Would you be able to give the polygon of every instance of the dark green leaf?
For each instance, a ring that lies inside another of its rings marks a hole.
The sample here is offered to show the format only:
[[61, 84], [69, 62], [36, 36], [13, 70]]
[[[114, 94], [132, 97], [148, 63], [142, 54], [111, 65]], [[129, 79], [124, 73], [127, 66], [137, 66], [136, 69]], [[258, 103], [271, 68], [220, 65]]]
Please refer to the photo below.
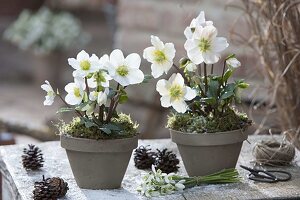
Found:
[[107, 134], [111, 134], [111, 130], [106, 128], [101, 128], [99, 129]]
[[104, 123], [103, 128], [109, 129], [113, 131], [120, 131], [121, 129], [122, 128], [113, 123], [107, 123], [109, 124], [105, 124]]
[[215, 97], [215, 99], [218, 95], [219, 81], [213, 80], [212, 79], [209, 83], [208, 88], [208, 96], [213, 97]]

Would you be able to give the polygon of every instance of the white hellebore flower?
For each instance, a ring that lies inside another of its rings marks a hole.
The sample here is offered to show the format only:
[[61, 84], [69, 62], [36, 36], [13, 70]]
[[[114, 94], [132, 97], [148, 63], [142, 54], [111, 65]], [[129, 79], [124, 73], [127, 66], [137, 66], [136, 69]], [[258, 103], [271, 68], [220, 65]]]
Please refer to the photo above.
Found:
[[195, 72], [197, 68], [197, 67], [194, 63], [190, 62], [185, 66], [185, 67], [187, 71], [191, 72]]
[[235, 57], [233, 57], [226, 60], [226, 62], [227, 66], [231, 69], [235, 69], [241, 66], [240, 60], [239, 62]]
[[98, 70], [99, 70], [100, 66], [99, 61], [99, 59], [94, 53], [90, 58], [89, 54], [82, 50], [77, 55], [76, 59], [74, 58], [69, 58], [68, 61], [69, 65], [73, 67], [76, 70], [73, 72], [73, 76], [76, 77], [85, 77], [90, 73], [92, 73]]
[[194, 32], [196, 27], [202, 26], [203, 27], [211, 25], [213, 25], [213, 22], [211, 21], [206, 21], [205, 19], [205, 15], [204, 11], [201, 11], [199, 15], [191, 21], [190, 26], [186, 27], [186, 29], [184, 31], [184, 35], [185, 35], [187, 39], [192, 39], [193, 35]]
[[217, 62], [220, 58], [220, 52], [227, 48], [229, 45], [227, 42], [226, 38], [222, 37], [216, 37], [217, 35], [217, 29], [213, 26], [207, 26], [203, 27], [199, 26], [201, 27], [196, 27], [193, 38], [189, 39], [185, 42], [184, 46], [187, 52], [187, 54], [189, 58], [193, 63], [198, 64], [204, 62], [207, 64], [213, 64]]
[[83, 99], [85, 91], [84, 93], [84, 91], [86, 86], [85, 85], [83, 81], [79, 81], [78, 79], [75, 79], [73, 83], [69, 83], [65, 86], [65, 90], [68, 94], [66, 95], [65, 100], [68, 104], [73, 105], [77, 105], [81, 103]]
[[123, 86], [127, 86], [131, 84], [137, 84], [143, 82], [144, 78], [144, 74], [143, 73], [139, 68], [141, 63], [141, 59], [139, 55], [135, 53], [129, 54], [125, 59], [121, 50], [117, 49], [110, 54], [110, 59], [108, 69], [109, 75], [117, 82]]
[[152, 75], [154, 78], [158, 78], [160, 76], [164, 73], [168, 74], [166, 73], [169, 71], [173, 64], [173, 60], [175, 56], [176, 51], [173, 43], [168, 43], [164, 44], [157, 36], [151, 36], [151, 44], [154, 45], [145, 49], [144, 48], [143, 56], [148, 62], [152, 63], [151, 67]]
[[177, 112], [181, 113], [185, 113], [188, 107], [185, 101], [188, 100], [188, 101], [194, 99], [196, 96], [196, 91], [187, 86], [184, 85], [184, 80], [181, 74], [177, 73], [178, 74], [174, 74], [168, 79], [170, 80], [165, 80], [163, 79], [158, 81], [156, 86], [156, 90], [159, 92], [162, 97], [160, 98], [162, 107], [168, 107], [172, 106]]
[[46, 79], [45, 84], [41, 85], [41, 88], [48, 93], [47, 94], [45, 97], [45, 101], [43, 103], [44, 105], [48, 105], [49, 106], [53, 104], [54, 100], [54, 99], [56, 95], [52, 87], [48, 81]]

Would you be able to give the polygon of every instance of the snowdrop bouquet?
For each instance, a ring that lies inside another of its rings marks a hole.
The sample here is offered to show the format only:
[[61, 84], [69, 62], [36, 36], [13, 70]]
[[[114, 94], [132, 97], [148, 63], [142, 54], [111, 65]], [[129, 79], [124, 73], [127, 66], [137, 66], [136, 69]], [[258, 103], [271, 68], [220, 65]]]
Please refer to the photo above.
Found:
[[135, 53], [130, 54], [125, 58], [121, 50], [115, 49], [109, 56], [106, 54], [99, 58], [94, 54], [90, 55], [84, 51], [79, 52], [76, 58], [69, 58], [68, 63], [74, 70], [73, 72], [74, 82], [69, 83], [64, 87], [67, 94], [64, 99], [58, 90], [55, 92], [48, 81], [40, 87], [48, 93], [43, 105], [51, 105], [57, 95], [64, 103], [68, 107], [62, 108], [57, 112], [63, 112], [74, 111], [78, 116], [69, 124], [64, 123], [60, 125], [60, 132], [69, 134], [72, 136], [93, 139], [120, 138], [129, 137], [136, 133], [137, 125], [131, 121], [130, 116], [121, 113], [117, 113], [116, 109], [118, 105], [126, 102], [128, 97], [125, 89], [131, 85], [142, 83], [145, 79], [145, 75], [139, 68], [141, 63], [141, 59], [139, 55]]
[[167, 174], [160, 171], [162, 170], [156, 170], [154, 166], [152, 166], [152, 172], [151, 172], [142, 177], [142, 184], [136, 189], [139, 193], [147, 197], [151, 197], [156, 196], [172, 194], [176, 191], [183, 191], [184, 189], [205, 184], [213, 184], [228, 183], [232, 183], [239, 182], [239, 175], [236, 169], [226, 169], [216, 173], [210, 175], [197, 177], [188, 177], [182, 176], [172, 173]]
[[86, 33], [83, 33], [80, 22], [72, 15], [70, 13], [64, 12], [55, 13], [43, 6], [40, 10], [35, 13], [25, 10], [21, 13], [16, 21], [5, 30], [4, 34], [4, 38], [9, 41], [16, 45], [22, 49], [27, 49], [32, 48], [35, 52], [40, 53], [48, 53], [54, 51], [60, 50], [67, 49], [76, 44], [82, 44], [86, 43], [87, 39]]
[[[237, 80], [229, 83], [229, 79], [241, 64], [232, 53], [223, 60], [221, 65], [217, 63], [221, 60], [221, 52], [226, 49], [229, 45], [225, 37], [218, 37], [218, 32], [212, 21], [206, 21], [203, 10], [191, 23], [184, 31], [186, 39], [184, 46], [187, 53], [187, 58], [181, 58], [179, 66], [175, 65], [173, 61], [176, 51], [173, 43], [164, 43], [156, 36], [151, 36], [151, 42], [153, 46], [144, 49], [143, 57], [151, 63], [152, 77], [157, 78], [168, 73], [172, 67], [178, 72], [172, 74], [168, 80], [162, 79], [157, 82], [156, 89], [161, 96], [160, 100], [163, 107], [171, 107], [175, 109], [176, 113], [169, 117], [168, 127], [172, 129], [187, 132], [195, 132], [199, 133], [208, 132], [216, 132], [233, 130], [243, 128], [251, 123], [245, 114], [239, 113], [232, 106], [235, 101], [240, 101], [240, 90], [247, 88], [248, 84], [242, 80]], [[222, 74], [214, 74], [214, 68], [221, 68]]]

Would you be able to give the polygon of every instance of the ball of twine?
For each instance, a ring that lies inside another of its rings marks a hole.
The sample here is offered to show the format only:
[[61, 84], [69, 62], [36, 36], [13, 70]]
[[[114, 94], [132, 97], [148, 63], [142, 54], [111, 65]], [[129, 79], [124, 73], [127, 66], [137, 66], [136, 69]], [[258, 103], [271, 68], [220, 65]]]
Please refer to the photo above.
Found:
[[270, 140], [262, 141], [256, 144], [253, 150], [253, 153], [255, 158], [256, 163], [265, 165], [276, 166], [280, 166], [289, 165], [294, 158], [295, 156], [295, 149], [292, 145], [285, 142], [280, 143], [274, 139]]

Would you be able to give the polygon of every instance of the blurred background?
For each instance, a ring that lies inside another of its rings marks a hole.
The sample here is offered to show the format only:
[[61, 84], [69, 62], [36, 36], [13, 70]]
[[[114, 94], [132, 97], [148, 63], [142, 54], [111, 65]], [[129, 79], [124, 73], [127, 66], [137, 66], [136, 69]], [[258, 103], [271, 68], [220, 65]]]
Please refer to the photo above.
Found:
[[[72, 79], [71, 70], [66, 58], [75, 57], [79, 51], [83, 49], [90, 53], [94, 53], [100, 56], [105, 53], [109, 54], [114, 48], [120, 48], [127, 54], [134, 52], [142, 55], [143, 49], [150, 46], [150, 34], [156, 35], [166, 42], [173, 42], [177, 50], [175, 62], [186, 55], [183, 46], [185, 39], [183, 32], [186, 26], [190, 24], [191, 19], [197, 16], [201, 10], [205, 11], [207, 20], [212, 20], [219, 31], [219, 35], [227, 38], [230, 44], [225, 53], [234, 53], [242, 63], [236, 74], [237, 78], [244, 78], [252, 85], [243, 95], [242, 104], [238, 106], [240, 110], [246, 112], [255, 123], [251, 131], [254, 134], [267, 134], [271, 128], [272, 133], [279, 133], [288, 128], [281, 126], [282, 117], [278, 112], [276, 102], [272, 101], [274, 90], [272, 90], [273, 83], [266, 78], [265, 69], [266, 62], [262, 55], [260, 45], [253, 37], [253, 24], [249, 26], [249, 20], [257, 15], [250, 16], [246, 11], [251, 8], [251, 12], [256, 12], [262, 3], [258, 1], [247, 1], [237, 0], [233, 1], [211, 0], [63, 0], [2, 0], [0, 10], [0, 127], [2, 140], [11, 139], [6, 133], [12, 133], [17, 143], [31, 143], [57, 139], [53, 125], [59, 118], [68, 120], [73, 116], [67, 115], [59, 115], [55, 113], [62, 104], [57, 100], [52, 107], [43, 107], [44, 94], [40, 87], [44, 80], [48, 80], [63, 92], [63, 86]], [[165, 126], [169, 110], [160, 106], [159, 96], [155, 91], [156, 80], [152, 81], [143, 87], [134, 87], [128, 88], [130, 101], [118, 109], [131, 114], [134, 120], [138, 121], [142, 138], [165, 138], [170, 136]], [[145, 62], [142, 65], [143, 71], [150, 72], [150, 64]]]

